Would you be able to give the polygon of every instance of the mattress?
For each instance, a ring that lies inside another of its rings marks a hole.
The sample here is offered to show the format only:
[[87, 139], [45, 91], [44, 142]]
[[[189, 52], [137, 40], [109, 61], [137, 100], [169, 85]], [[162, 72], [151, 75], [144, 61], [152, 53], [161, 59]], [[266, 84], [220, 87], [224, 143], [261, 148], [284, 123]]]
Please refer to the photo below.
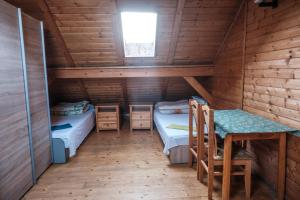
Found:
[[59, 138], [63, 140], [65, 144], [65, 148], [69, 148], [70, 152], [70, 157], [76, 155], [76, 151], [77, 149], [86, 137], [94, 127], [95, 125], [95, 112], [94, 108], [90, 108], [87, 112], [84, 113], [79, 115], [65, 116], [52, 116], [52, 125], [60, 125], [64, 124], [69, 123], [73, 126], [70, 128], [59, 130], [52, 131], [52, 138]]
[[[189, 135], [188, 131], [184, 130], [180, 130], [167, 128], [168, 125], [173, 124], [183, 125], [188, 126], [189, 122], [189, 114], [164, 114], [160, 113], [157, 109], [154, 112], [154, 121], [156, 125], [158, 131], [164, 144], [164, 151], [163, 149], [164, 154], [169, 155], [169, 150], [174, 147], [182, 145], [188, 145], [189, 141]], [[194, 135], [196, 134], [194, 131]]]

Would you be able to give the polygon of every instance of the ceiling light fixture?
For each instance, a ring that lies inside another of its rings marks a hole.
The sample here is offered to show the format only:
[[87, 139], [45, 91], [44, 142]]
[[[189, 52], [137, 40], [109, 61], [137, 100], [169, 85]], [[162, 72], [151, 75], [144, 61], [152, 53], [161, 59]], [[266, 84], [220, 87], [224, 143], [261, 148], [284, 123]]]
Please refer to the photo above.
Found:
[[272, 1], [266, 0], [254, 0], [254, 3], [259, 5], [259, 7], [268, 7], [277, 8], [278, 6], [278, 0], [270, 0]]

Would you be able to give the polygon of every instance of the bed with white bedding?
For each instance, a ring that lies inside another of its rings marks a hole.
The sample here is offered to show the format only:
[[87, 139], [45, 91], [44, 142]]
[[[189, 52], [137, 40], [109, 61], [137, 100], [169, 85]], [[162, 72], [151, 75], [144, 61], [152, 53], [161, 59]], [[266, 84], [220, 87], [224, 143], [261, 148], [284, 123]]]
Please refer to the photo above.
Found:
[[95, 112], [94, 107], [90, 106], [89, 110], [83, 114], [67, 116], [52, 116], [52, 126], [64, 124], [71, 124], [71, 126], [73, 127], [64, 129], [52, 131], [52, 138], [56, 139], [60, 139], [63, 141], [65, 149], [69, 149], [69, 157], [76, 155], [76, 151], [77, 149], [86, 137], [91, 131], [94, 128], [95, 124]]
[[164, 147], [164, 151], [163, 149], [164, 154], [169, 155], [169, 150], [174, 147], [182, 145], [188, 145], [188, 131], [184, 130], [179, 130], [175, 129], [167, 128], [170, 124], [176, 124], [188, 126], [188, 114], [164, 114], [160, 113], [157, 109], [154, 112], [154, 121], [155, 123], [162, 140], [165, 146]]
[[172, 163], [187, 163], [188, 161], [188, 151], [189, 135], [188, 131], [175, 129], [167, 128], [170, 124], [176, 124], [186, 126], [188, 126], [189, 122], [189, 115], [187, 114], [163, 114], [157, 110], [155, 110], [154, 113], [154, 122], [164, 144], [164, 151], [163, 149], [164, 154], [169, 156], [171, 164]]
[[[173, 102], [159, 102], [155, 105], [154, 116], [154, 122], [164, 144], [164, 151], [163, 149], [164, 154], [169, 156], [171, 163], [187, 163], [189, 155], [189, 134], [188, 130], [189, 122], [189, 105], [188, 100], [181, 100]], [[192, 98], [197, 100], [200, 104], [208, 104], [202, 97], [194, 96]], [[193, 127], [195, 127], [195, 121], [193, 121]], [[194, 131], [194, 136], [197, 133]]]

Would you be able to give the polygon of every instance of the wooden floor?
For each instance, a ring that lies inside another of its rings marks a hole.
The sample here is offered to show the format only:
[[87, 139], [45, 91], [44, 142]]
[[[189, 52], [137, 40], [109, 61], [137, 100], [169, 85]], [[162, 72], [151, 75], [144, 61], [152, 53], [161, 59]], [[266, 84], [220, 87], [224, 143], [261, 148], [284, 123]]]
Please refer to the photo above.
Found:
[[[112, 200], [143, 199], [150, 200], [158, 199], [163, 200], [167, 199], [178, 200], [202, 200], [207, 199], [207, 187], [196, 180], [196, 173], [194, 169], [189, 168], [185, 165], [170, 165], [167, 157], [163, 155], [161, 142], [157, 133], [153, 135], [146, 131], [135, 132], [131, 135], [126, 127], [121, 133], [111, 132], [91, 133], [85, 142], [81, 146], [78, 151], [76, 156], [70, 160], [67, 164], [53, 165], [45, 172], [34, 187], [25, 195], [24, 199], [57, 199], [66, 200], [70, 199], [74, 200], [83, 199]], [[252, 199], [259, 200], [273, 199], [270, 192], [265, 185], [259, 182], [253, 182], [254, 190], [252, 195]], [[238, 179], [233, 179], [232, 192], [232, 199], [236, 200], [240, 199], [244, 199], [244, 194], [243, 181]], [[217, 180], [216, 189], [214, 193], [214, 199], [220, 199], [221, 191]]]

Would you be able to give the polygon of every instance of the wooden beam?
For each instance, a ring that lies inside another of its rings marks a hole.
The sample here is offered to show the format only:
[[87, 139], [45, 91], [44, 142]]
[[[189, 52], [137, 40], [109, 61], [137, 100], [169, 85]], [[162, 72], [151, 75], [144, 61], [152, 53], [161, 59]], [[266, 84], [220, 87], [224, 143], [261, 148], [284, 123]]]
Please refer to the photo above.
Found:
[[178, 0], [177, 4], [176, 15], [175, 15], [173, 27], [171, 40], [170, 43], [169, 51], [168, 56], [168, 61], [167, 59], [168, 64], [172, 64], [174, 62], [174, 58], [177, 44], [178, 38], [179, 33], [181, 24], [182, 16], [183, 11], [185, 3], [185, 0]]
[[209, 65], [202, 66], [200, 65], [190, 65], [186, 66], [140, 66], [130, 67], [126, 66], [104, 67], [87, 67], [65, 68], [54, 68], [50, 69], [52, 74], [57, 78], [115, 78], [138, 77], [172, 77], [195, 76], [212, 76], [213, 74], [214, 67]]
[[122, 33], [122, 29], [121, 18], [119, 10], [119, 0], [115, 0], [115, 7], [114, 9], [115, 11], [113, 15], [113, 27], [114, 43], [116, 51], [117, 54], [121, 64], [124, 65], [125, 62], [124, 57], [123, 39]]
[[228, 29], [220, 46], [214, 58], [214, 63], [216, 63], [218, 59], [221, 52], [222, 52], [226, 42], [235, 24], [239, 17], [239, 16], [243, 9], [243, 7], [246, 2], [246, 0], [242, 0], [242, 1], [234, 18]]
[[127, 80], [125, 77], [124, 80], [123, 78], [121, 82], [122, 86], [123, 95], [124, 103], [124, 109], [127, 114], [128, 112], [128, 104], [129, 106], [128, 99], [127, 84]]
[[162, 87], [161, 85], [162, 90], [161, 101], [165, 101], [167, 97], [168, 88], [169, 84], [169, 79], [167, 76], [162, 82]]
[[242, 77], [241, 86], [242, 90], [241, 99], [241, 109], [245, 108], [244, 107], [244, 95], [245, 79], [245, 73], [246, 57], [246, 47], [247, 31], [247, 25], [248, 9], [248, 5], [249, 4], [245, 3], [244, 10], [244, 25], [243, 30], [244, 28], [243, 37], [243, 49], [242, 56], [243, 54], [242, 61]]
[[202, 84], [197, 81], [195, 77], [184, 77], [184, 78], [198, 93], [199, 94], [210, 104], [214, 103], [213, 102], [213, 98], [209, 92], [202, 86]]

